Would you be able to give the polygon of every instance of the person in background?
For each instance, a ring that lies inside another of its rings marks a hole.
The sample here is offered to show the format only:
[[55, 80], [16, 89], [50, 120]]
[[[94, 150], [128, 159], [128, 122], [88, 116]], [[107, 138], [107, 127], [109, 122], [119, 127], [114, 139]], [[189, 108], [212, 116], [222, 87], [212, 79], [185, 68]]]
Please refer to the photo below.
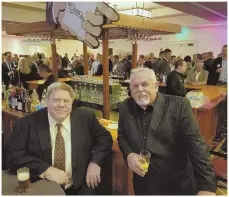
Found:
[[110, 55], [108, 59], [109, 73], [111, 73], [113, 68], [113, 64], [112, 61], [113, 55]]
[[32, 63], [30, 64], [30, 68], [33, 81], [34, 80], [38, 80], [42, 79], [38, 73], [38, 65], [41, 64], [42, 64], [41, 61], [40, 62], [37, 56], [38, 55], [33, 55], [32, 58]]
[[175, 70], [170, 73], [167, 78], [166, 85], [166, 93], [170, 95], [174, 95], [184, 97], [186, 96], [186, 90], [184, 86], [184, 75], [187, 68], [186, 63], [185, 61], [181, 59], [175, 62]]
[[17, 85], [13, 82], [15, 82], [15, 70], [14, 66], [12, 62], [12, 53], [9, 51], [8, 51], [4, 53], [4, 61], [2, 63], [2, 79], [4, 83], [6, 86], [7, 88], [10, 82], [11, 83], [14, 85]]
[[120, 76], [120, 73], [121, 65], [119, 61], [119, 56], [118, 55], [114, 55], [112, 60], [113, 64], [113, 70], [112, 71], [113, 75], [117, 75]]
[[206, 52], [204, 53], [202, 53], [202, 60], [205, 61], [206, 61], [208, 57], [208, 53]]
[[54, 75], [53, 75], [51, 70], [48, 66], [44, 64], [40, 64], [38, 67], [38, 74], [46, 81], [42, 84], [39, 84], [37, 88], [37, 92], [39, 97], [40, 102], [42, 98], [42, 94], [45, 88], [46, 89], [47, 89], [49, 85], [50, 85], [55, 82], [55, 80]]
[[84, 75], [84, 70], [83, 61], [83, 57], [79, 57], [77, 66], [76, 66], [74, 71], [75, 71], [77, 75]]
[[94, 54], [92, 53], [90, 53], [89, 58], [88, 64], [89, 68], [89, 71], [91, 71], [93, 62], [95, 61]]
[[173, 55], [172, 57], [171, 55], [170, 66], [172, 72], [175, 68], [175, 66], [176, 56]]
[[99, 64], [97, 70], [94, 75], [96, 76], [100, 76], [103, 75], [103, 57], [104, 56], [100, 55], [98, 60]]
[[186, 77], [190, 71], [194, 70], [194, 68], [191, 62], [192, 62], [191, 57], [192, 56], [187, 55], [189, 56], [185, 56], [184, 61], [186, 61], [187, 68], [185, 73]]
[[208, 85], [227, 85], [227, 45], [224, 45], [222, 48], [222, 57], [221, 57], [214, 59], [212, 66], [212, 67], [209, 68], [209, 72]]
[[123, 64], [123, 71], [122, 76], [126, 76], [124, 75], [128, 76], [129, 75], [132, 68], [132, 55], [127, 55], [127, 59]]
[[99, 60], [101, 56], [102, 55], [98, 53], [96, 57], [96, 62], [95, 60], [92, 64], [91, 73], [91, 75], [94, 75], [97, 71], [99, 63]]
[[76, 58], [77, 58], [76, 53], [74, 53], [73, 57], [70, 59], [73, 60]]
[[16, 69], [18, 65], [18, 61], [17, 61], [15, 56], [12, 57], [12, 62], [13, 64], [15, 69]]
[[210, 69], [208, 68], [212, 67], [214, 59], [214, 53], [211, 51], [208, 52], [208, 57], [206, 61], [204, 61], [204, 69], [208, 71], [209, 73]]
[[186, 79], [187, 83], [194, 85], [205, 85], [207, 84], [208, 76], [208, 71], [203, 69], [204, 65], [204, 62], [200, 60], [198, 61], [197, 61], [195, 65], [195, 69], [194, 70], [190, 70], [188, 74]]
[[29, 88], [27, 83], [26, 82], [26, 81], [30, 81], [33, 80], [31, 70], [29, 66], [28, 60], [26, 58], [22, 57], [19, 60], [18, 65], [18, 69], [16, 70], [15, 77], [15, 82], [16, 84], [20, 84], [20, 86], [22, 82], [24, 88], [27, 89]]
[[68, 57], [68, 55], [66, 52], [65, 55], [62, 59], [62, 66], [63, 68], [67, 68], [69, 63], [70, 63], [70, 61]]
[[152, 64], [155, 60], [154, 55], [154, 53], [149, 53], [149, 59], [148, 62], [149, 60]]
[[168, 75], [171, 71], [170, 65], [169, 61], [170, 63], [172, 51], [169, 49], [165, 49], [164, 52], [164, 58], [160, 60], [159, 64], [158, 62], [158, 67], [159, 73], [164, 72]]
[[101, 183], [101, 170], [105, 157], [112, 153], [112, 138], [110, 133], [101, 125], [93, 112], [85, 108], [72, 107], [75, 93], [69, 85], [59, 82], [55, 82], [48, 87], [47, 92], [47, 107], [30, 114], [20, 119], [14, 124], [8, 150], [8, 167], [15, 175], [19, 168], [26, 167], [30, 169], [30, 178], [32, 182], [42, 179], [45, 179], [60, 185], [67, 195], [96, 195], [96, 187]]
[[[181, 97], [166, 95], [158, 92], [158, 84], [155, 74], [152, 70], [145, 68], [131, 70], [130, 85], [132, 96], [121, 103], [119, 109], [118, 138], [117, 138], [120, 149], [127, 163], [129, 168], [133, 173], [133, 183], [135, 195], [162, 195], [166, 196], [173, 195], [215, 195], [216, 189], [216, 178], [211, 164], [209, 151], [203, 139], [200, 134], [200, 130], [195, 117], [194, 117], [189, 100]], [[143, 150], [147, 150], [151, 155], [148, 168], [148, 172], [145, 172], [142, 163], [146, 163], [145, 159], [139, 154]]]
[[144, 58], [146, 57], [142, 54], [143, 55], [139, 55], [139, 57], [137, 61], [137, 66], [138, 68], [142, 68], [145, 61]]

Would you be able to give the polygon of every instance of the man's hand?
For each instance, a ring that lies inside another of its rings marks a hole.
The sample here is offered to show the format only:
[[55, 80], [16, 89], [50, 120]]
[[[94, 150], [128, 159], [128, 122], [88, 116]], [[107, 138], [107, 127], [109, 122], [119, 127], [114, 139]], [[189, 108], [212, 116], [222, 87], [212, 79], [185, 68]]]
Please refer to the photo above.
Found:
[[68, 182], [68, 177], [66, 173], [65, 172], [54, 167], [50, 167], [45, 171], [44, 176], [46, 179], [57, 183], [61, 185], [69, 183]]
[[142, 169], [139, 161], [143, 160], [144, 162], [144, 158], [141, 156], [135, 153], [130, 153], [127, 157], [127, 162], [130, 169], [137, 174], [142, 177], [146, 176], [145, 175], [145, 173], [143, 169]]
[[100, 173], [101, 171], [100, 165], [99, 167], [96, 163], [92, 162], [91, 162], [88, 167], [86, 177], [86, 182], [88, 187], [92, 187], [93, 189], [98, 186], [98, 185], [101, 181]]
[[64, 30], [69, 32], [71, 35], [76, 36], [78, 40], [83, 41], [92, 48], [98, 48], [99, 44], [99, 37], [102, 31], [102, 27], [105, 23], [104, 18], [102, 17], [106, 16], [110, 21], [110, 22], [114, 21], [118, 21], [119, 16], [115, 10], [103, 2], [92, 2], [88, 3], [84, 2], [65, 2], [67, 3], [59, 2], [54, 2], [53, 5], [52, 12], [53, 20], [56, 24], [59, 23]]
[[221, 68], [220, 68], [216, 69], [217, 74], [218, 73], [220, 73], [224, 70]]
[[204, 191], [199, 191], [197, 195], [210, 196], [216, 196], [216, 194], [212, 192]]

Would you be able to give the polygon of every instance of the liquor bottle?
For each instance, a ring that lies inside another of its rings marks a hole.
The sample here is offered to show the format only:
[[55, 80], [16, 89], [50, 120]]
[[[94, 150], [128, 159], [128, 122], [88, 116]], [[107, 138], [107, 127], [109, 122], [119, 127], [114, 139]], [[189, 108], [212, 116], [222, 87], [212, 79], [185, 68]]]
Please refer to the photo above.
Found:
[[17, 106], [17, 110], [22, 111], [22, 98], [21, 89], [18, 94]]
[[44, 108], [46, 107], [46, 93], [47, 95], [46, 90], [45, 88], [42, 94], [42, 98], [40, 104], [41, 106], [39, 107]]
[[8, 107], [12, 108], [12, 102], [11, 98], [12, 94], [12, 85], [10, 82], [7, 92], [8, 104], [7, 108]]
[[31, 100], [29, 96], [29, 90], [27, 90], [26, 92], [25, 90], [24, 100], [25, 106], [24, 111], [27, 113], [31, 112]]
[[16, 86], [15, 91], [15, 95], [14, 99], [15, 109], [17, 109], [18, 105], [18, 98], [19, 94], [18, 91], [19, 91]]
[[38, 103], [39, 99], [38, 100], [38, 95], [35, 89], [33, 89], [33, 93], [31, 95], [31, 109], [32, 113], [34, 111], [36, 111], [36, 107]]
[[15, 89], [12, 89], [11, 98], [11, 108], [15, 109]]

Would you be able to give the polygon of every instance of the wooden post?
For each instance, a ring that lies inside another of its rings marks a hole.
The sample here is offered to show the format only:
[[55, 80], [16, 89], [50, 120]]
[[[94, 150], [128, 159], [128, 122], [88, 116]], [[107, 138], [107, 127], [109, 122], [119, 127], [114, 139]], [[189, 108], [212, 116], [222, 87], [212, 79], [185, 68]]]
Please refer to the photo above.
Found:
[[84, 68], [84, 75], [88, 75], [88, 59], [87, 46], [84, 42], [83, 44], [83, 54]]
[[108, 56], [108, 29], [103, 29], [102, 39], [103, 55], [103, 118], [108, 119], [110, 119], [110, 113], [109, 115], [110, 110], [109, 93], [109, 73]]
[[136, 44], [132, 44], [132, 68], [136, 68], [137, 66], [137, 42]]
[[52, 58], [52, 71], [56, 82], [58, 79], [58, 70], [57, 59], [56, 46], [55, 42], [55, 38], [53, 36], [53, 43], [51, 44]]

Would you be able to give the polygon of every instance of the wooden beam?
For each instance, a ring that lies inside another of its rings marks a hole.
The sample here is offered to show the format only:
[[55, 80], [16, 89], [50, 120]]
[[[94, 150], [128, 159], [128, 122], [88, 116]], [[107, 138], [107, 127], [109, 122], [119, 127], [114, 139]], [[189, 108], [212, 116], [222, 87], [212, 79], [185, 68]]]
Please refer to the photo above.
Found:
[[158, 31], [165, 32], [176, 33], [180, 33], [182, 28], [181, 26], [177, 24], [173, 24], [161, 22], [156, 22], [152, 19], [144, 17], [135, 16], [127, 15], [119, 13], [120, 19], [120, 20], [116, 22], [112, 22], [112, 24], [103, 25], [103, 28], [107, 28], [122, 27], [126, 28], [127, 27], [141, 29]]
[[58, 79], [58, 72], [57, 57], [56, 48], [55, 39], [53, 39], [53, 43], [51, 44], [52, 58], [52, 71], [55, 78], [55, 81], [59, 80]]
[[86, 43], [83, 43], [83, 54], [84, 68], [84, 75], [88, 75], [88, 58], [87, 47]]
[[109, 113], [110, 109], [109, 86], [109, 73], [108, 56], [108, 29], [104, 29], [103, 31], [102, 38], [103, 56], [103, 107], [104, 105], [103, 112], [103, 118], [108, 119], [110, 119], [110, 115]]
[[132, 68], [136, 68], [137, 66], [137, 44], [132, 44]]

